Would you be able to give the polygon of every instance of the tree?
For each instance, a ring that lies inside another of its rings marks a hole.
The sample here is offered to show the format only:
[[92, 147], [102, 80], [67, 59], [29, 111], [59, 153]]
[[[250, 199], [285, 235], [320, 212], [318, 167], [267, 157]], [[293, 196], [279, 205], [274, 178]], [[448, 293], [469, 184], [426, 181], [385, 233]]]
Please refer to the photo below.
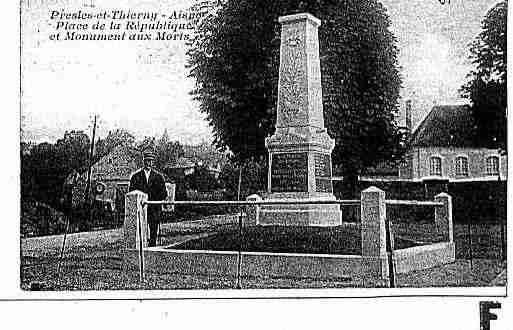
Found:
[[166, 130], [158, 141], [155, 137], [146, 136], [143, 140], [136, 143], [136, 148], [142, 152], [146, 150], [150, 150], [154, 151], [155, 155], [155, 167], [162, 171], [167, 165], [175, 162], [176, 160], [184, 155], [184, 150], [182, 145], [177, 141], [169, 141], [168, 135]]
[[506, 151], [507, 136], [506, 132], [507, 126], [506, 114], [507, 100], [507, 1], [502, 1], [489, 10], [482, 22], [482, 30], [472, 43], [470, 49], [470, 58], [475, 67], [467, 76], [469, 80], [461, 89], [462, 95], [470, 100], [476, 124], [476, 141], [485, 147], [498, 148]]
[[142, 152], [143, 152], [146, 150], [153, 150], [154, 152], [157, 143], [155, 137], [145, 136], [142, 141], [138, 141], [136, 144], [136, 149], [137, 149]]
[[394, 37], [389, 30], [390, 22], [384, 7], [376, 0], [310, 0], [306, 1], [242, 0], [227, 0], [213, 14], [204, 18], [198, 26], [197, 35], [188, 53], [191, 76], [196, 79], [196, 89], [192, 92], [214, 130], [214, 142], [220, 149], [230, 149], [239, 160], [266, 155], [264, 139], [273, 133], [276, 119], [280, 37], [279, 16], [307, 11], [322, 20], [319, 35], [324, 109], [328, 132], [336, 141], [333, 159], [335, 164], [341, 164], [344, 174], [353, 177], [363, 168], [398, 155], [401, 138], [394, 120], [396, 114], [401, 81], [397, 66], [397, 50]]
[[60, 160], [64, 168], [64, 174], [67, 175], [73, 168], [79, 172], [82, 172], [86, 170], [89, 161], [90, 143], [90, 137], [82, 131], [70, 131], [65, 133], [63, 138], [56, 141], [55, 146], [56, 157]]
[[133, 146], [135, 142], [135, 137], [129, 132], [123, 129], [115, 129], [117, 130], [110, 131], [105, 139], [101, 139], [97, 141], [96, 147], [96, 151], [94, 157], [96, 161], [102, 157], [108, 154], [117, 146], [121, 144], [127, 145], [129, 146]]
[[[240, 190], [241, 188], [240, 197], [243, 199], [249, 195], [257, 193], [260, 194], [267, 189], [267, 167], [263, 159], [251, 159], [238, 164], [235, 162], [227, 163], [223, 167], [219, 176], [219, 180], [222, 187], [226, 192], [227, 198], [235, 200], [238, 194], [239, 173], [242, 174]], [[240, 171], [242, 168], [242, 173]]]
[[169, 137], [166, 130], [163, 134], [161, 138], [156, 142], [155, 146], [156, 150], [155, 149], [156, 155], [156, 166], [161, 169], [164, 169], [168, 165], [174, 163], [178, 158], [183, 156], [184, 152], [183, 148], [178, 141], [173, 142], [169, 140]]
[[23, 202], [33, 199], [46, 203], [55, 208], [61, 208], [60, 198], [62, 197], [63, 184], [67, 175], [73, 171], [81, 172], [85, 171], [87, 167], [90, 142], [88, 135], [81, 131], [71, 131], [65, 133], [63, 138], [57, 140], [55, 144], [45, 143], [41, 143], [30, 148], [30, 152], [25, 152], [21, 158], [21, 199]]
[[219, 188], [219, 184], [215, 177], [209, 171], [207, 166], [196, 164], [194, 170], [193, 174], [189, 175], [185, 177], [185, 182], [187, 189], [190, 189], [199, 191], [204, 192], [208, 191], [212, 191]]

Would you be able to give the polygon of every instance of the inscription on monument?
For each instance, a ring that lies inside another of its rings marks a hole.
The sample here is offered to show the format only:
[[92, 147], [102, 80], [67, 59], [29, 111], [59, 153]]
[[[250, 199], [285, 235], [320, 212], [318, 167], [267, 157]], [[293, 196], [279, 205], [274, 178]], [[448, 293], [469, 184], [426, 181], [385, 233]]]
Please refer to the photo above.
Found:
[[271, 168], [271, 192], [304, 192], [308, 191], [307, 153], [303, 152], [304, 153], [281, 153], [273, 154]]
[[325, 179], [327, 178], [321, 179], [316, 178], [316, 192], [332, 193], [333, 192], [331, 179]]
[[316, 187], [316, 192], [323, 192], [332, 193], [333, 189], [332, 188], [331, 176], [332, 178], [331, 166], [330, 155], [327, 154], [315, 153], [314, 156], [315, 171]]
[[315, 176], [318, 177], [331, 177], [331, 167], [330, 156], [327, 154], [316, 153], [314, 154], [315, 172]]

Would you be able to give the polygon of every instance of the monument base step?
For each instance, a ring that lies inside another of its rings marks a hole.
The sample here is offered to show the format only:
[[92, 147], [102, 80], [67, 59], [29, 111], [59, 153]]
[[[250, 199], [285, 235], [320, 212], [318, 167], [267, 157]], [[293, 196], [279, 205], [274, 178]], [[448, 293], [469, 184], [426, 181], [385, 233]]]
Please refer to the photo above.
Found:
[[269, 205], [261, 207], [257, 221], [257, 225], [272, 225], [295, 226], [337, 226], [342, 225], [342, 214], [339, 205]]

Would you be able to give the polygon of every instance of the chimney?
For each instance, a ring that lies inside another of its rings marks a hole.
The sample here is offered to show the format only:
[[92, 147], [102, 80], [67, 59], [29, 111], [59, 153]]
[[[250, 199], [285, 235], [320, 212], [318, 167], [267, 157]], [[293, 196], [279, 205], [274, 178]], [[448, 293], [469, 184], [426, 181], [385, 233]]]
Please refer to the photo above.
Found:
[[412, 132], [412, 105], [412, 101], [410, 100], [406, 100], [405, 105], [405, 124], [407, 129], [411, 132]]

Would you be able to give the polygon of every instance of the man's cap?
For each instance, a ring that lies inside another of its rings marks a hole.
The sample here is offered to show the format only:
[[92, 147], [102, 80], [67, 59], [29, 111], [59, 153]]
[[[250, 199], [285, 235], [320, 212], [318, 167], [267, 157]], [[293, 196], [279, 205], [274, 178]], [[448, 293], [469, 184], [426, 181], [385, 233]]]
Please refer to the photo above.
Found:
[[155, 159], [155, 152], [154, 154], [153, 150], [145, 150], [143, 153], [143, 159]]

